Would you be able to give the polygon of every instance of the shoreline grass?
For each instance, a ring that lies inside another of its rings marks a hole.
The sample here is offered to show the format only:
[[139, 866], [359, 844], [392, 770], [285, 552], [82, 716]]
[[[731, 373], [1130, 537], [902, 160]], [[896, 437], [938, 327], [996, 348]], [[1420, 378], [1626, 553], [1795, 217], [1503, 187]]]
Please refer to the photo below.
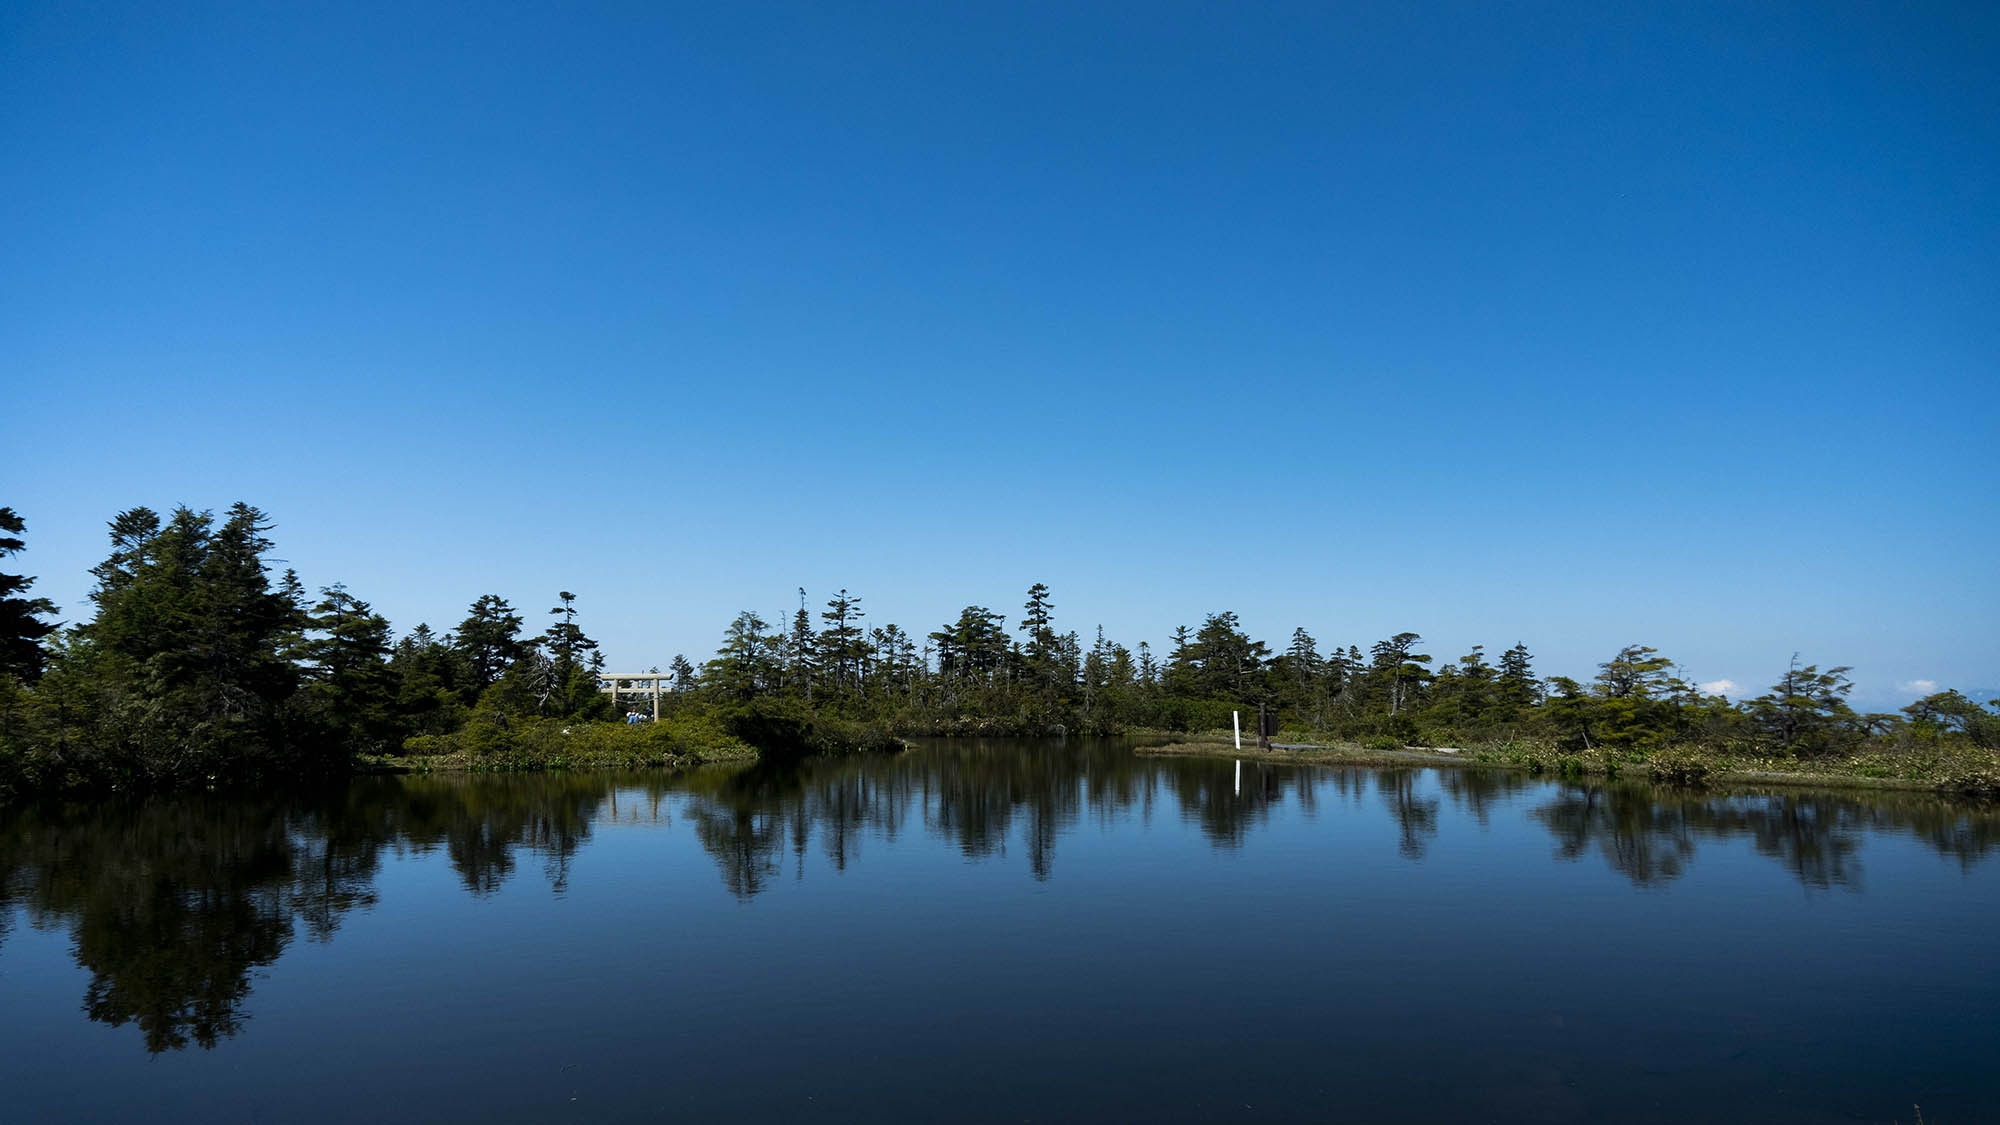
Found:
[[357, 773], [528, 772], [580, 769], [677, 769], [717, 763], [782, 760], [821, 755], [902, 751], [909, 744], [866, 725], [837, 719], [803, 719], [783, 714], [687, 708], [644, 723], [573, 719], [510, 718], [497, 714], [478, 715], [454, 733], [410, 736], [398, 752], [361, 755], [354, 764]]
[[551, 719], [505, 719], [495, 715], [479, 716], [452, 734], [414, 736], [405, 740], [400, 752], [361, 756], [356, 763], [356, 773], [425, 772], [533, 772], [574, 769], [681, 768], [715, 762], [757, 760], [759, 751], [707, 715], [687, 714], [643, 724]]
[[1312, 744], [1309, 750], [1262, 749], [1249, 744], [1237, 751], [1229, 732], [1202, 732], [1162, 744], [1134, 748], [1141, 755], [1227, 757], [1269, 762], [1365, 766], [1423, 765], [1515, 769], [1552, 777], [1636, 778], [1668, 783], [1923, 791], [1963, 798], [1990, 800], [2000, 797], [2000, 754], [1973, 748], [1947, 747], [1894, 754], [1876, 753], [1809, 759], [1740, 756], [1685, 744], [1645, 752], [1565, 751], [1551, 745], [1518, 741], [1492, 746], [1456, 748], [1366, 744], [1294, 734], [1279, 741]]

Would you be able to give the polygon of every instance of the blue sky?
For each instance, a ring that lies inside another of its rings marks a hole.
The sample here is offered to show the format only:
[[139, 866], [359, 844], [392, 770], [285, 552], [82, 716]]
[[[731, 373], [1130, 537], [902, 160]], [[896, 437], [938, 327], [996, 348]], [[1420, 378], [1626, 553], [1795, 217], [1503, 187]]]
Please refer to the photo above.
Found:
[[1762, 690], [1790, 658], [1854, 665], [1858, 700], [1897, 703], [1899, 683], [2000, 687], [1995, 379], [2000, 340], [2000, 10], [1990, 5], [1182, 5], [555, 5], [7, 5], [0, 9], [0, 498], [31, 521], [26, 567], [74, 618], [117, 509], [253, 502], [275, 514], [280, 555], [315, 585], [343, 581], [402, 626], [451, 623], [488, 590], [537, 613], [570, 588], [614, 664], [636, 668], [708, 653], [737, 609], [777, 616], [844, 586], [863, 595], [870, 622], [928, 631], [975, 602], [1015, 616], [1030, 582], [1053, 586], [1060, 624], [1137, 644], [1224, 608], [1276, 644], [1297, 624], [1342, 645], [1418, 630], [1439, 657], [1526, 641], [1546, 673], [1585, 674], [1624, 643], [1655, 644], [1698, 678]]

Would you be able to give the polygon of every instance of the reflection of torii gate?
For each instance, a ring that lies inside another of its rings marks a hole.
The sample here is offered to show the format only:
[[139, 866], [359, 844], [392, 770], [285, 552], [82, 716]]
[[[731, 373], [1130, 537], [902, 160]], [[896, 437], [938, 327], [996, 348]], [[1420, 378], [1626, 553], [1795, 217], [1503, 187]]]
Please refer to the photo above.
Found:
[[635, 674], [603, 674], [598, 677], [601, 682], [599, 692], [611, 694], [614, 711], [619, 701], [620, 684], [627, 681], [640, 682], [649, 682], [650, 686], [637, 686], [626, 690], [644, 695], [650, 694], [654, 721], [659, 719], [662, 693], [667, 690], [663, 682], [673, 679], [673, 673], [639, 673]]

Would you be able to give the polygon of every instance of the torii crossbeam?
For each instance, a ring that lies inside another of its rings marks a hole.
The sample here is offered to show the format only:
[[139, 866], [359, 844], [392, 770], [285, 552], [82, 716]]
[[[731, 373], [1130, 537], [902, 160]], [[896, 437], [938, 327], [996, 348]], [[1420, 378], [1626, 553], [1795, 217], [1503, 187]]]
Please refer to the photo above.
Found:
[[[659, 718], [662, 693], [666, 690], [664, 682], [672, 679], [672, 673], [634, 673], [630, 674], [601, 674], [599, 691], [612, 695], [612, 703], [614, 710], [618, 705], [621, 682], [634, 682], [634, 686], [626, 691], [651, 695], [652, 717], [656, 722]], [[642, 683], [648, 686], [636, 686]]]

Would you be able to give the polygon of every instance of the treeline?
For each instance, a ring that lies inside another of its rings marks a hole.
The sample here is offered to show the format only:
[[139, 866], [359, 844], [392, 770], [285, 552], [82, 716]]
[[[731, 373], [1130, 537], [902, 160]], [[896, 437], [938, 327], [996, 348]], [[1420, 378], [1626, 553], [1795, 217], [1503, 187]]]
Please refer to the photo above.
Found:
[[[1461, 745], [1533, 740], [1564, 750], [1641, 754], [1679, 745], [1805, 759], [1877, 748], [2000, 746], [2000, 714], [1956, 692], [1938, 692], [1892, 714], [1861, 714], [1848, 705], [1848, 668], [1790, 664], [1764, 694], [1740, 703], [1704, 693], [1653, 647], [1626, 646], [1586, 681], [1539, 675], [1521, 643], [1490, 659], [1483, 647], [1440, 663], [1411, 631], [1361, 646], [1327, 646], [1299, 627], [1280, 652], [1249, 636], [1230, 611], [1173, 630], [1163, 651], [1060, 628], [1050, 589], [1030, 586], [1016, 624], [987, 606], [969, 605], [952, 621], [920, 634], [869, 622], [861, 598], [842, 588], [815, 613], [803, 592], [790, 622], [772, 623], [747, 610], [727, 624], [718, 651], [700, 665], [674, 657], [666, 724], [633, 735], [659, 747], [733, 738], [767, 749], [837, 749], [882, 745], [882, 734], [1046, 734], [1227, 729], [1231, 710], [1274, 709], [1288, 728], [1315, 736], [1385, 745]], [[340, 772], [365, 753], [481, 754], [555, 741], [577, 722], [622, 718], [599, 688], [604, 658], [579, 623], [575, 596], [558, 592], [539, 632], [502, 596], [483, 594], [443, 633], [421, 623], [398, 638], [370, 605], [338, 584], [310, 592], [291, 569], [272, 576], [268, 517], [241, 502], [224, 513], [131, 509], [110, 522], [110, 554], [95, 568], [89, 620], [57, 630], [52, 604], [27, 595], [33, 579], [0, 574], [0, 793], [62, 788], [134, 788]], [[21, 550], [22, 520], [0, 508], [0, 557]]]
[[[349, 769], [357, 754], [395, 750], [410, 736], [456, 732], [481, 705], [505, 716], [593, 717], [607, 709], [595, 686], [596, 646], [576, 624], [572, 596], [563, 592], [544, 633], [523, 637], [523, 618], [497, 597], [481, 597], [447, 638], [420, 626], [396, 640], [388, 621], [340, 584], [309, 592], [292, 569], [274, 578], [267, 561], [271, 523], [261, 511], [240, 502], [220, 517], [182, 507], [163, 518], [145, 507], [122, 512], [110, 523], [110, 553], [96, 568], [90, 619], [60, 631], [45, 620], [56, 607], [24, 595], [32, 579], [7, 575], [0, 610], [0, 794], [38, 789], [144, 788], [334, 773]], [[0, 508], [11, 536], [24, 531], [18, 515]], [[23, 542], [9, 536], [0, 552], [14, 554]]]
[[1765, 693], [1741, 703], [1701, 691], [1674, 662], [1647, 645], [1626, 646], [1600, 666], [1591, 681], [1539, 676], [1527, 646], [1518, 643], [1491, 658], [1482, 645], [1443, 663], [1424, 651], [1420, 634], [1404, 631], [1369, 645], [1327, 646], [1300, 626], [1280, 652], [1247, 634], [1232, 611], [1209, 614], [1197, 628], [1178, 626], [1158, 655], [1144, 641], [1129, 649], [1095, 629], [1088, 643], [1077, 631], [1059, 631], [1049, 588], [1030, 587], [1017, 625], [986, 606], [967, 606], [956, 620], [918, 638], [893, 625], [865, 628], [861, 598], [842, 589], [814, 619], [803, 601], [787, 629], [745, 611], [729, 624], [721, 650], [700, 669], [676, 657], [673, 680], [678, 691], [713, 698], [787, 698], [912, 733], [1119, 733], [1135, 729], [1182, 731], [1228, 728], [1232, 712], [1269, 707], [1294, 731], [1358, 741], [1441, 746], [1534, 737], [1564, 748], [1642, 751], [1671, 745], [1708, 744], [1806, 758], [1852, 750], [1866, 743], [1962, 741], [1984, 748], [2000, 747], [2000, 701], [1985, 707], [1954, 690], [1932, 694], [1894, 713], [1859, 713], [1848, 704], [1849, 668], [1790, 663]]

